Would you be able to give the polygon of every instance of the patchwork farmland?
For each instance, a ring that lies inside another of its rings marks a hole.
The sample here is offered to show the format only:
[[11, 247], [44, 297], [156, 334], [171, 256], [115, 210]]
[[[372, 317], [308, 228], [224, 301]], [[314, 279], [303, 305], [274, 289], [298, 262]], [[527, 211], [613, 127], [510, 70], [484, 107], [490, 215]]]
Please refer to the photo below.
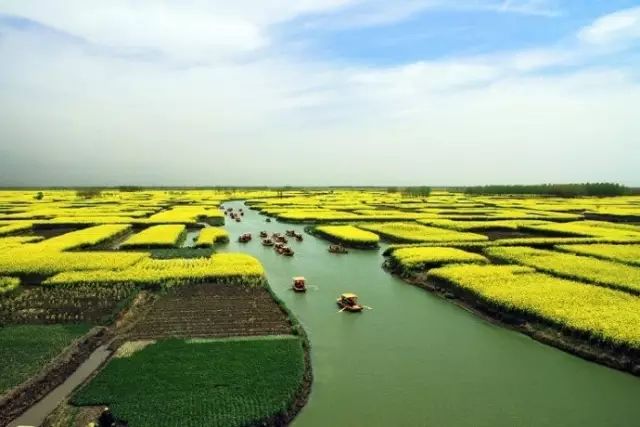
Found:
[[[491, 423], [497, 412], [478, 403], [511, 398], [510, 417], [525, 417], [532, 407], [517, 404], [522, 398], [540, 407], [552, 407], [554, 398], [569, 392], [568, 383], [560, 384], [555, 370], [561, 365], [570, 379], [606, 382], [615, 402], [596, 408], [586, 404], [600, 393], [584, 384], [570, 402], [591, 420], [567, 412], [561, 425], [595, 425], [614, 415], [626, 426], [640, 415], [629, 400], [640, 387], [640, 265], [640, 196], [560, 198], [433, 191], [429, 196], [376, 189], [354, 190], [153, 190], [121, 191], [105, 189], [89, 197], [79, 192], [58, 190], [0, 192], [0, 347], [7, 362], [0, 367], [0, 426], [36, 415], [47, 425], [82, 425], [98, 419], [105, 404], [117, 425], [143, 426], [170, 425], [284, 425], [296, 418], [299, 425], [330, 425], [337, 410], [348, 424], [387, 425], [400, 418], [405, 425]], [[105, 347], [110, 355], [91, 375], [47, 410], [37, 401], [62, 384], [95, 349]], [[355, 291], [366, 308], [362, 314], [347, 314], [335, 306], [337, 296]], [[530, 388], [517, 397], [508, 392], [509, 378], [544, 385], [545, 394]], [[304, 295], [290, 291], [293, 276], [305, 276], [309, 287]], [[290, 248], [290, 257], [261, 241], [261, 234]], [[431, 394], [428, 415], [411, 396]], [[443, 409], [442, 402], [456, 395], [463, 410]], [[537, 369], [516, 362], [530, 357], [538, 361]], [[472, 350], [477, 360], [470, 365], [463, 359]], [[344, 253], [328, 252], [329, 245], [343, 247]], [[380, 388], [394, 390], [393, 396], [379, 394]], [[312, 368], [318, 383], [312, 386]], [[526, 335], [536, 340], [515, 340]], [[488, 387], [480, 397], [478, 387]]]

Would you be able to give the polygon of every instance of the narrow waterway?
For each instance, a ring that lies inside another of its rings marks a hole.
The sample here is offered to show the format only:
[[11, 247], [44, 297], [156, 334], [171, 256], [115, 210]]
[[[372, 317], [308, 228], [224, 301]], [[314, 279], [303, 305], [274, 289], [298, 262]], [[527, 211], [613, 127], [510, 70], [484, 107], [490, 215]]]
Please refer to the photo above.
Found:
[[62, 383], [19, 417], [10, 423], [7, 427], [38, 426], [42, 424], [47, 416], [77, 387], [81, 384], [110, 356], [111, 352], [107, 347], [103, 345], [95, 350], [78, 368], [75, 372]]
[[[233, 241], [220, 250], [247, 252], [259, 258], [264, 265], [272, 287], [304, 325], [311, 341], [314, 382], [310, 400], [293, 424], [297, 427], [318, 426], [492, 426], [640, 426], [640, 379], [581, 359], [540, 343], [520, 334], [489, 323], [460, 308], [425, 291], [396, 279], [381, 269], [383, 258], [380, 251], [351, 251], [346, 256], [327, 253], [327, 242], [305, 234], [303, 242], [290, 242], [296, 256], [290, 258], [277, 255], [272, 248], [263, 247], [258, 236], [260, 230], [284, 232], [287, 228], [303, 232], [303, 227], [275, 222], [265, 224], [265, 218], [238, 202], [224, 204], [245, 210], [242, 223], [226, 222]], [[338, 313], [336, 297], [345, 290], [357, 293], [362, 303], [374, 308], [360, 314]], [[303, 275], [312, 287], [305, 295], [290, 291], [291, 277]], [[254, 240], [246, 244], [237, 243], [237, 236], [243, 232], [253, 232]]]

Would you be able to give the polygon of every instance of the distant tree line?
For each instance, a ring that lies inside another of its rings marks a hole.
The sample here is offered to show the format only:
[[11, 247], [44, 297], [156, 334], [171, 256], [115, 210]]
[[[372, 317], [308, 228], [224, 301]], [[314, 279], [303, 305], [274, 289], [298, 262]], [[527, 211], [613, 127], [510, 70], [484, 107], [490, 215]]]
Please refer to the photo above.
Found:
[[632, 193], [629, 188], [617, 183], [581, 183], [579, 184], [552, 184], [530, 185], [494, 185], [467, 187], [465, 191], [468, 194], [504, 195], [511, 194], [536, 195], [544, 195], [560, 197], [599, 196], [618, 196]]
[[412, 197], [428, 197], [431, 192], [431, 187], [427, 186], [413, 186], [411, 187], [387, 187], [387, 192], [392, 193], [399, 193], [403, 196]]

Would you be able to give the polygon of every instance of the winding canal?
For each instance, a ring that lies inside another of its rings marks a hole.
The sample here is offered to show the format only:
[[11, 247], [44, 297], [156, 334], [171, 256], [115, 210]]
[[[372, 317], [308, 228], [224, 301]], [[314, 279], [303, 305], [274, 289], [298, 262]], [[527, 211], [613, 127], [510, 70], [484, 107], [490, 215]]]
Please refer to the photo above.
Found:
[[[245, 209], [242, 223], [226, 222], [233, 241], [220, 250], [247, 252], [261, 260], [273, 289], [302, 322], [311, 340], [314, 383], [309, 402], [294, 422], [295, 427], [362, 426], [633, 426], [640, 426], [640, 379], [581, 359], [537, 342], [525, 336], [489, 323], [456, 306], [391, 276], [381, 269], [383, 258], [380, 251], [352, 251], [347, 255], [328, 254], [326, 242], [305, 234], [304, 242], [290, 242], [296, 256], [290, 258], [277, 255], [272, 248], [263, 247], [257, 237], [260, 230], [272, 232], [293, 229], [303, 233], [303, 226], [273, 222], [265, 224], [265, 217], [247, 209], [240, 201], [224, 205]], [[334, 299], [345, 290], [357, 293], [362, 303], [373, 307], [361, 314], [339, 313]], [[303, 275], [312, 287], [305, 295], [290, 291], [291, 277]], [[254, 240], [247, 244], [236, 243], [237, 236], [243, 232], [253, 232]]]

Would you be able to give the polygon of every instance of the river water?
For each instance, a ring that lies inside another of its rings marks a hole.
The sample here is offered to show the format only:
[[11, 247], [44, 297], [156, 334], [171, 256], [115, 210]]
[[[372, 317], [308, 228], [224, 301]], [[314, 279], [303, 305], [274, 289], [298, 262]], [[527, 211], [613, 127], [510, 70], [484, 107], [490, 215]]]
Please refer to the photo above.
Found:
[[[265, 217], [245, 207], [238, 201], [224, 206], [244, 207], [245, 213], [242, 223], [226, 222], [232, 241], [220, 250], [245, 252], [255, 256], [263, 262], [271, 286], [304, 325], [311, 341], [314, 382], [309, 402], [293, 423], [295, 427], [364, 426], [632, 426], [640, 426], [640, 378], [595, 364], [534, 341], [528, 337], [487, 322], [460, 308], [419, 288], [407, 284], [385, 272], [381, 267], [383, 258], [380, 251], [351, 250], [346, 256], [327, 253], [327, 242], [305, 234], [303, 242], [289, 242], [295, 253], [295, 257], [284, 257], [261, 245], [258, 235], [260, 230], [284, 232], [287, 228], [303, 232], [303, 226], [274, 222], [265, 224]], [[357, 292], [362, 303], [374, 308], [359, 314], [339, 313], [335, 300], [344, 291]], [[291, 277], [303, 275], [312, 287], [305, 295], [290, 291]], [[253, 232], [254, 240], [246, 244], [237, 243], [237, 236], [243, 232]]]

